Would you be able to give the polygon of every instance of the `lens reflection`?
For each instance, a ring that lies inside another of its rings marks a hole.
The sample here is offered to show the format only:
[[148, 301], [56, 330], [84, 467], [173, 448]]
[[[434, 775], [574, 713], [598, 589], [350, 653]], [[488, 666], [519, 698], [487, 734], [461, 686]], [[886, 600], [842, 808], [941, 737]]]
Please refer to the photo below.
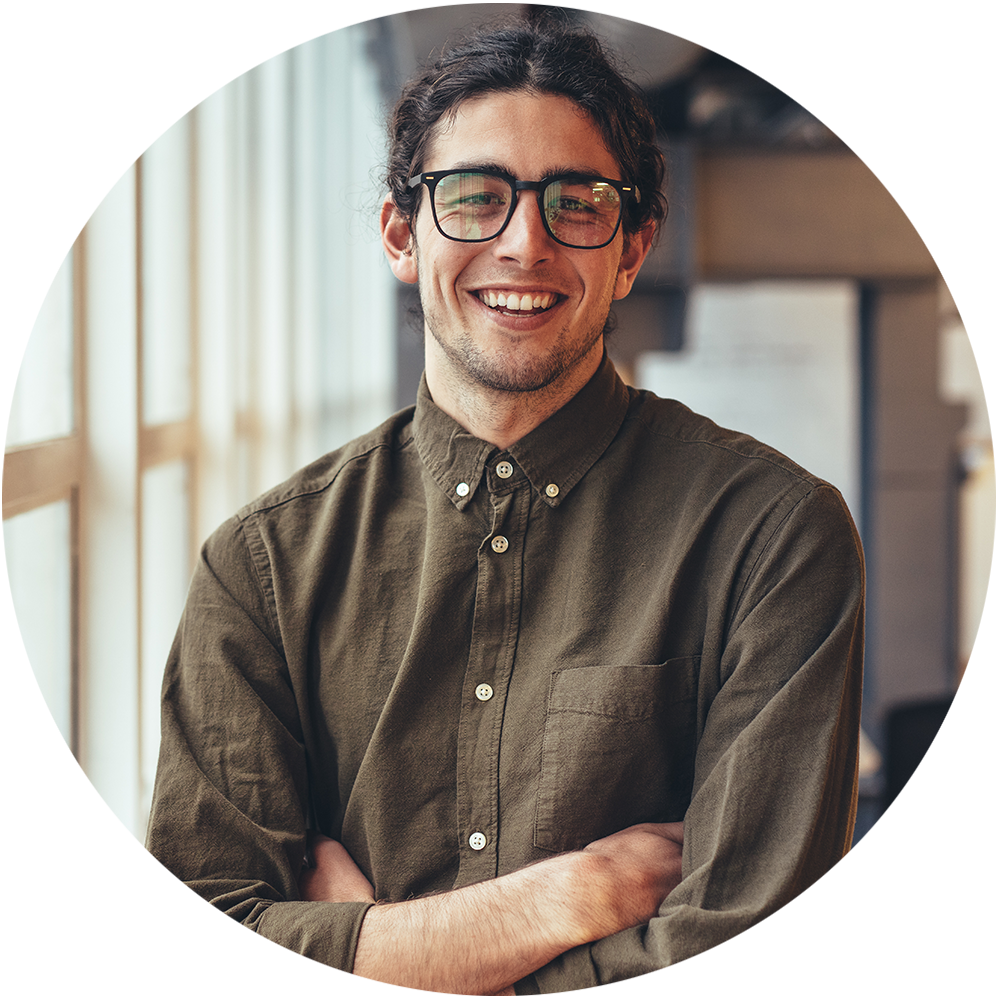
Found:
[[[568, 177], [551, 180], [539, 194], [539, 206], [546, 229], [555, 240], [572, 247], [587, 248], [604, 246], [614, 237], [621, 218], [622, 200], [618, 190], [604, 180]], [[492, 239], [500, 233], [511, 215], [516, 193], [512, 184], [506, 177], [481, 171], [463, 171], [441, 177], [434, 190], [434, 213], [439, 228], [447, 237], [462, 241], [476, 241]]]

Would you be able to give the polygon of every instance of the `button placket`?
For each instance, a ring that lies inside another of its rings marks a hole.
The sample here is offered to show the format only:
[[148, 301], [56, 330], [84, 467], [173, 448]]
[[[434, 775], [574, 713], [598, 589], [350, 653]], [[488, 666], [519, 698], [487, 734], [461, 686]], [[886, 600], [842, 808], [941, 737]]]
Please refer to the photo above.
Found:
[[492, 523], [479, 551], [474, 618], [458, 733], [457, 827], [460, 863], [455, 885], [496, 877], [498, 859], [499, 793], [497, 763], [499, 759], [503, 718], [503, 700], [513, 664], [521, 605], [521, 560], [532, 491], [529, 482], [512, 467], [510, 479], [504, 484], [495, 460], [486, 467], [493, 481], [488, 496], [493, 508]]
[[526, 478], [523, 472], [512, 459], [506, 458], [501, 455], [496, 455], [486, 463], [486, 470], [490, 490], [494, 496], [498, 494], [503, 495], [520, 488], [525, 483]]

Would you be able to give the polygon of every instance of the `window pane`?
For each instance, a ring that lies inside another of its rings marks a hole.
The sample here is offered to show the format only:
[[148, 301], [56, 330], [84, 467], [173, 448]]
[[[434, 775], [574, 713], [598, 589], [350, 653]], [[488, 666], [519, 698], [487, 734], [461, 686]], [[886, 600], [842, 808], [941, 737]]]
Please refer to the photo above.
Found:
[[155, 142], [142, 157], [141, 231], [142, 235], [143, 423], [151, 425], [185, 419], [190, 409], [190, 315], [189, 132], [187, 119], [182, 119]]
[[63, 262], [45, 298], [29, 339], [14, 391], [6, 444], [10, 446], [67, 436], [73, 432], [73, 299], [72, 257], [70, 253]]
[[255, 176], [256, 236], [251, 264], [257, 310], [254, 403], [260, 414], [259, 489], [279, 481], [294, 472], [291, 419], [293, 410], [291, 372], [293, 342], [290, 336], [290, 242], [291, 192], [289, 172], [289, 62], [286, 54], [270, 60], [254, 71], [257, 103], [257, 126], [251, 153]]
[[7, 519], [3, 524], [5, 550], [14, 607], [27, 654], [42, 693], [63, 736], [70, 744], [72, 735], [71, 567], [70, 502], [62, 500]]
[[141, 778], [143, 789], [143, 806], [148, 808], [159, 745], [159, 702], [163, 670], [182, 610], [189, 581], [187, 467], [185, 462], [178, 460], [150, 468], [142, 474], [141, 613], [142, 630], [141, 653], [142, 662], [141, 685], [142, 718], [141, 757]]
[[116, 815], [131, 830], [141, 830], [135, 819], [138, 784], [138, 695], [137, 512], [136, 317], [136, 170], [133, 166], [116, 182], [87, 224], [85, 232], [86, 261], [84, 291], [86, 347], [83, 359], [87, 422], [84, 459], [87, 484], [80, 503], [81, 533], [80, 594], [86, 605], [80, 611], [87, 627], [81, 630], [81, 669], [80, 699], [81, 762], [89, 778]]
[[[14, 392], [14, 383], [17, 379], [17, 370], [24, 355], [24, 347], [28, 340], [28, 333], [31, 329], [31, 321], [24, 319], [0, 319], [0, 413], [10, 414], [10, 399]], [[4, 423], [4, 429], [8, 424]]]

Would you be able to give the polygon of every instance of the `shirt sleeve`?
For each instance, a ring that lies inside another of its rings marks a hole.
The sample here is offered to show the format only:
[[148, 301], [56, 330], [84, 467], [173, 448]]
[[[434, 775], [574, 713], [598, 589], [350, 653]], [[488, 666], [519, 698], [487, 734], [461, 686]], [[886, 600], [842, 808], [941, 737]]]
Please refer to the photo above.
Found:
[[769, 523], [739, 592], [720, 662], [701, 669], [718, 669], [717, 689], [705, 714], [697, 749], [692, 799], [686, 813], [682, 882], [665, 900], [653, 921], [567, 952], [518, 984], [517, 993], [555, 992], [610, 983], [668, 966], [727, 940], [780, 908], [829, 870], [849, 849], [855, 820], [862, 675], [864, 571], [860, 543], [843, 501], [834, 489], [820, 485]]
[[185, 610], [167, 664], [163, 686], [160, 751], [146, 846], [170, 871], [213, 905], [270, 940], [324, 963], [350, 972], [362, 920], [369, 904], [301, 901], [297, 881], [304, 855], [308, 806], [308, 780], [299, 707], [291, 684], [275, 619], [266, 597], [267, 587], [250, 557], [238, 519], [233, 519], [217, 531], [204, 547], [193, 578]]

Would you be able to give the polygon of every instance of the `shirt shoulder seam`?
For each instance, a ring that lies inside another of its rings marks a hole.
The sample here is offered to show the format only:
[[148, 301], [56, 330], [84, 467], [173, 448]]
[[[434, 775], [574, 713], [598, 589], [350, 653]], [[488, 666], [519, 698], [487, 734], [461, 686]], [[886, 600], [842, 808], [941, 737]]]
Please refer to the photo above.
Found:
[[827, 492], [843, 501], [842, 495], [833, 485], [817, 478], [812, 483], [809, 477], [803, 476], [799, 484], [792, 484], [777, 497], [761, 527], [762, 530], [772, 518], [780, 514], [766, 538], [761, 538], [751, 565], [747, 566], [739, 592], [733, 603], [734, 615], [728, 626], [730, 633], [740, 625], [734, 612], [742, 603], [744, 596], [764, 557], [768, 551], [775, 543], [783, 527], [801, 505], [815, 495]]
[[[687, 436], [659, 427], [642, 412], [626, 415], [626, 421], [633, 420], [643, 425], [651, 433], [668, 440], [684, 445], [701, 446], [727, 452], [745, 461], [752, 462], [763, 462], [795, 479], [812, 487], [825, 486], [835, 489], [831, 484], [809, 472], [784, 455], [786, 463], [779, 462], [769, 455], [763, 454], [753, 454], [735, 447], [728, 443], [699, 436]], [[762, 447], [774, 451], [771, 446], [745, 435], [740, 435], [736, 432], [729, 432], [736, 436], [745, 436], [750, 440], [754, 440]]]
[[[278, 621], [276, 602], [269, 560], [259, 534], [247, 521], [237, 518], [235, 526], [245, 547], [253, 570], [255, 581], [261, 593], [268, 618], [268, 623], [272, 636], [272, 643], [285, 659], [284, 646]], [[259, 545], [254, 545], [247, 532], [252, 530], [254, 531], [255, 538]]]
[[390, 450], [404, 451], [412, 445], [413, 438], [412, 433], [397, 441], [379, 441], [367, 447], [362, 451], [345, 456], [331, 468], [324, 478], [318, 484], [305, 484], [286, 495], [269, 500], [270, 496], [284, 487], [280, 485], [240, 508], [235, 516], [241, 523], [300, 499], [320, 494], [329, 489], [349, 466], [379, 451]]

